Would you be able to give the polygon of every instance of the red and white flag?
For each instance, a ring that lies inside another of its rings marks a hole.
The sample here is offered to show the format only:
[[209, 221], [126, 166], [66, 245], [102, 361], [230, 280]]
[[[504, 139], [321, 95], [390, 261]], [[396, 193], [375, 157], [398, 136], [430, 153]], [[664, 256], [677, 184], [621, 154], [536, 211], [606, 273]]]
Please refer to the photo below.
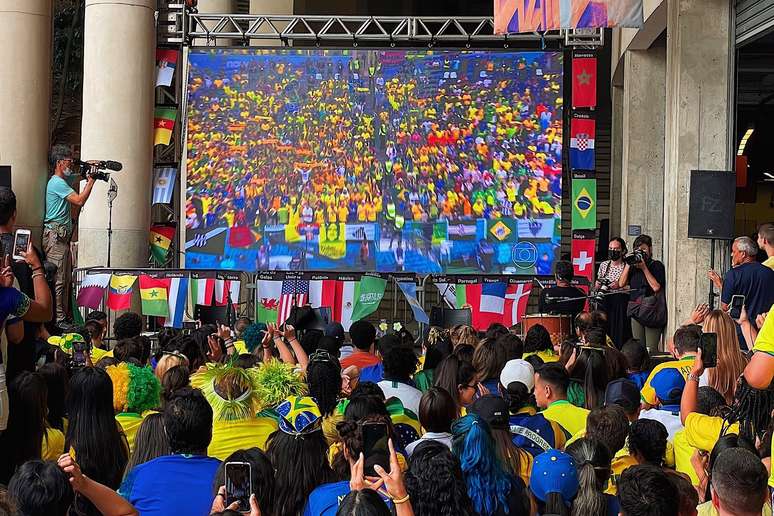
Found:
[[111, 273], [104, 274], [87, 274], [82, 283], [77, 298], [77, 305], [95, 310], [99, 308], [102, 302], [104, 293], [107, 288], [111, 278]]
[[525, 282], [516, 284], [509, 284], [505, 296], [505, 310], [503, 323], [506, 327], [510, 327], [520, 322], [526, 313], [528, 303], [532, 288], [532, 282]]
[[220, 279], [216, 279], [214, 284], [215, 306], [226, 306], [230, 300], [232, 304], [239, 304], [240, 286], [240, 281], [236, 280]]
[[596, 239], [587, 239], [577, 238], [574, 233], [571, 246], [571, 256], [575, 277], [585, 277], [591, 282], [593, 281], [595, 268], [594, 261], [596, 243]]
[[306, 305], [308, 300], [310, 284], [309, 280], [286, 280], [282, 282], [282, 291], [278, 311], [278, 320], [280, 324], [284, 323], [290, 315], [292, 308]]

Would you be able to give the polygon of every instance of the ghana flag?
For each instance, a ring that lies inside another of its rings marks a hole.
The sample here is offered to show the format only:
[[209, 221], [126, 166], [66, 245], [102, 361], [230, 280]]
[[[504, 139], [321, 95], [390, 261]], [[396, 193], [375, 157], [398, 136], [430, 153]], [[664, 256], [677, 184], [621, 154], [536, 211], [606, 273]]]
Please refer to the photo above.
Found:
[[169, 317], [168, 297], [169, 279], [155, 278], [145, 275], [139, 276], [142, 311], [142, 315], [165, 317]]
[[162, 265], [166, 263], [172, 239], [173, 239], [175, 230], [174, 226], [160, 225], [150, 227], [149, 240], [152, 259], [159, 265]]
[[154, 145], [169, 145], [170, 143], [175, 123], [177, 111], [175, 107], [156, 107], [154, 121]]

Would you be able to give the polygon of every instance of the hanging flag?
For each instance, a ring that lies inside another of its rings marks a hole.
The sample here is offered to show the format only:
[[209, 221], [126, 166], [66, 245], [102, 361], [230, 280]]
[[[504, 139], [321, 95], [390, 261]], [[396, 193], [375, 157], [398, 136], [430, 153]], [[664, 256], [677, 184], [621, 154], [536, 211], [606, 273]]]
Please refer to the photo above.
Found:
[[141, 302], [142, 306], [142, 314], [150, 316], [169, 317], [169, 309], [167, 293], [170, 283], [170, 279], [160, 278], [154, 278], [142, 274], [139, 278]]
[[502, 323], [505, 306], [506, 283], [502, 282], [483, 283], [460, 285], [456, 287], [457, 308], [470, 308], [473, 327], [480, 330], [485, 330], [493, 323]]
[[572, 212], [571, 229], [596, 229], [596, 202], [597, 194], [596, 179], [582, 179], [572, 178]]
[[196, 305], [207, 306], [212, 306], [215, 286], [215, 278], [194, 278], [192, 277], [189, 283], [189, 303], [192, 308]]
[[310, 280], [309, 285], [309, 303], [312, 308], [326, 307], [331, 309], [331, 314], [333, 315], [336, 300], [337, 280]]
[[264, 280], [257, 280], [257, 295], [256, 318], [256, 322], [260, 322], [265, 324], [278, 322], [278, 315], [279, 301], [282, 295], [282, 281]]
[[189, 279], [186, 277], [181, 278], [170, 278], [169, 283], [169, 287], [167, 295], [168, 299], [168, 310], [169, 314], [164, 322], [164, 327], [182, 328], [185, 313]]
[[514, 242], [518, 240], [518, 221], [515, 219], [505, 218], [507, 219], [499, 219], [487, 220], [488, 233], [487, 235], [490, 241], [499, 242]]
[[571, 252], [571, 258], [574, 272], [576, 277], [585, 277], [591, 282], [593, 281], [595, 268], [594, 262], [596, 246], [596, 241], [594, 231], [573, 231], [572, 235]]
[[590, 118], [581, 118], [577, 116], [571, 119], [570, 161], [571, 168], [575, 170], [595, 170], [595, 120]]
[[309, 289], [309, 280], [293, 280], [286, 280], [282, 282], [282, 296], [281, 294], [278, 310], [278, 322], [281, 324], [287, 320], [293, 307], [298, 307], [306, 305], [308, 301]]
[[85, 322], [80, 308], [77, 308], [76, 298], [74, 290], [71, 290], [70, 301], [73, 307], [76, 307], [72, 311], [72, 316], [74, 325], [79, 326], [84, 326]]
[[379, 277], [369, 276], [364, 276], [360, 279], [358, 294], [355, 300], [354, 306], [351, 318], [353, 322], [363, 319], [375, 311], [378, 307], [383, 297], [386, 288], [387, 280]]
[[229, 228], [228, 243], [231, 248], [247, 248], [253, 245], [257, 241], [255, 233], [247, 226], [238, 226]]
[[346, 223], [329, 223], [327, 226], [323, 224], [320, 228], [319, 241], [319, 255], [333, 259], [343, 259], [346, 255]]
[[214, 288], [215, 306], [228, 306], [229, 298], [232, 304], [239, 304], [240, 286], [240, 280], [220, 279], [215, 279]]
[[154, 204], [168, 204], [171, 202], [174, 190], [177, 174], [177, 169], [173, 167], [156, 167], [154, 171], [153, 193], [152, 202]]
[[167, 225], [155, 225], [150, 228], [149, 236], [151, 255], [154, 261], [159, 265], [163, 265], [166, 263], [170, 247], [175, 231], [175, 227]]
[[133, 285], [137, 277], [132, 275], [117, 275], [113, 274], [110, 279], [109, 289], [107, 303], [108, 308], [115, 311], [126, 310], [131, 307], [131, 300], [133, 289]]
[[110, 272], [103, 274], [87, 274], [80, 286], [77, 298], [77, 306], [83, 306], [95, 310], [100, 307], [104, 293], [108, 286], [111, 276]]
[[177, 112], [176, 108], [172, 107], [155, 107], [154, 128], [155, 128], [154, 145], [170, 145], [172, 134], [174, 128]]
[[572, 107], [577, 108], [595, 108], [597, 104], [597, 59], [593, 53], [576, 53], [572, 59]]
[[457, 284], [450, 282], [439, 282], [434, 284], [438, 289], [440, 294], [452, 308], [457, 308]]
[[506, 327], [510, 327], [519, 323], [526, 313], [530, 294], [532, 289], [532, 281], [528, 282], [523, 282], [516, 284], [509, 284], [506, 290], [503, 323]]
[[336, 292], [335, 303], [333, 307], [333, 320], [341, 323], [345, 331], [349, 331], [350, 325], [354, 322], [352, 316], [356, 300], [359, 294], [360, 285], [360, 281], [337, 281], [336, 286]]
[[178, 50], [156, 48], [156, 86], [171, 86], [178, 58]]
[[496, 34], [540, 32], [563, 29], [584, 29], [618, 27], [641, 28], [643, 24], [643, 0], [533, 0], [527, 1], [505, 0], [494, 0], [494, 28]]
[[416, 284], [410, 281], [408, 282], [399, 282], [398, 284], [412, 310], [415, 319], [418, 323], [429, 324], [429, 317], [422, 306], [419, 302], [416, 292]]

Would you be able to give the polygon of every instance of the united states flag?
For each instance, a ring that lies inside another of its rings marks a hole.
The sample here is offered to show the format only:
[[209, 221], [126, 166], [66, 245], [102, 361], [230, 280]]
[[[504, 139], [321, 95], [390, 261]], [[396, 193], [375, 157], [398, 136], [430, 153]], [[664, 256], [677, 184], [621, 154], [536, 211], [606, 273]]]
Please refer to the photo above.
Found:
[[288, 318], [293, 307], [305, 305], [308, 301], [309, 291], [309, 280], [285, 280], [282, 284], [282, 288], [278, 311], [278, 321], [283, 324]]

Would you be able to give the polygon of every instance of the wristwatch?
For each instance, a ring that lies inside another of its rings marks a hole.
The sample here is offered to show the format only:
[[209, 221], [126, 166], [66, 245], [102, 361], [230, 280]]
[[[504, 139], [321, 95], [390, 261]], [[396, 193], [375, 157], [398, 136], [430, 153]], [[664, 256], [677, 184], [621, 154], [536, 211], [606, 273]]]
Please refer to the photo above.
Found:
[[691, 373], [688, 374], [687, 379], [689, 381], [694, 381], [698, 383], [700, 381], [700, 377], [691, 372]]

